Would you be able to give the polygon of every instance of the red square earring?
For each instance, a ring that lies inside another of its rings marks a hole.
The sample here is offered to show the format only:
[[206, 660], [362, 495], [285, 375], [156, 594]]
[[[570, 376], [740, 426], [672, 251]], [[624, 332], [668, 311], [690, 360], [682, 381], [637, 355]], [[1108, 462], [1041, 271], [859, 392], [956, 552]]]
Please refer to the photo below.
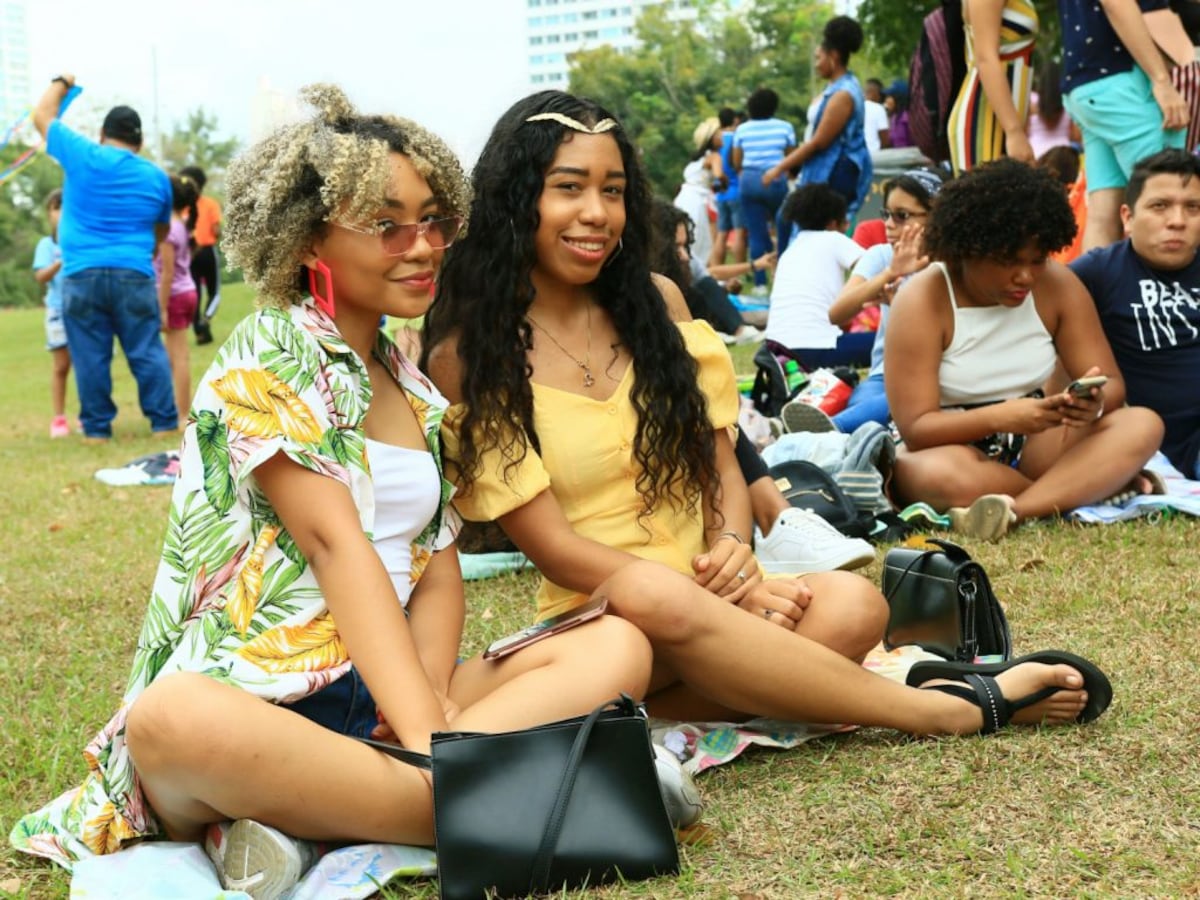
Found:
[[[331, 271], [325, 263], [317, 259], [308, 273], [310, 292], [317, 306], [331, 318], [335, 316], [336, 306]], [[318, 273], [325, 279], [325, 296], [319, 292]]]

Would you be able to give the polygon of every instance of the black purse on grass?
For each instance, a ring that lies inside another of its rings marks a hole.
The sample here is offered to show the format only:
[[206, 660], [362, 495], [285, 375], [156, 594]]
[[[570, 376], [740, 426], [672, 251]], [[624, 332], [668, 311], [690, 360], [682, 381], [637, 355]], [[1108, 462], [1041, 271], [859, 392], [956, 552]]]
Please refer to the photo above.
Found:
[[628, 696], [598, 706], [590, 715], [507, 733], [434, 733], [430, 757], [371, 739], [363, 742], [416, 767], [432, 770], [435, 838], [441, 900], [480, 900], [487, 895], [506, 899], [619, 879], [633, 880], [678, 873], [679, 863], [674, 833], [661, 795], [644, 711]]
[[992, 589], [985, 571], [961, 546], [945, 540], [930, 540], [936, 549], [893, 548], [885, 555], [882, 588], [889, 605], [890, 615], [884, 642], [888, 650], [903, 645], [915, 645], [951, 660], [971, 662], [978, 656], [999, 656], [1006, 660], [1012, 656], [1011, 636], [1004, 612]]

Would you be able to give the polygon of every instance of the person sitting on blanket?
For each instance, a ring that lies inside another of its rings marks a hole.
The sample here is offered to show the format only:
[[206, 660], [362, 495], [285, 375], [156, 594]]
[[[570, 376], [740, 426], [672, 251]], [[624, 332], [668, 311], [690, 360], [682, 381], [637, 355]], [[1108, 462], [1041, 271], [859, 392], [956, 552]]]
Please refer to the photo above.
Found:
[[1127, 238], [1107, 247], [1095, 249], [1069, 266], [1090, 293], [1125, 381], [1128, 401], [1154, 410], [1164, 421], [1163, 453], [1186, 478], [1200, 479], [1200, 313], [1200, 165], [1198, 158], [1182, 150], [1164, 150], [1135, 164], [1120, 211]]
[[[17, 824], [11, 839], [17, 849], [70, 864], [147, 837], [206, 842], [224, 884], [260, 898], [281, 896], [312, 860], [312, 840], [433, 845], [430, 776], [353, 739], [374, 735], [428, 753], [432, 732], [513, 730], [585, 712], [621, 692], [642, 696], [650, 676], [651, 652], [644, 635], [619, 617], [607, 616], [530, 646], [498, 663], [475, 658], [456, 665], [465, 601], [453, 541], [457, 521], [441, 471], [438, 431], [445, 400], [378, 327], [381, 314], [413, 318], [425, 312], [442, 255], [460, 232], [469, 196], [459, 163], [445, 143], [414, 123], [390, 115], [362, 115], [330, 84], [302, 91], [317, 113], [307, 121], [283, 127], [246, 152], [229, 167], [225, 247], [259, 293], [261, 309], [238, 325], [204, 377], [192, 407], [160, 565], [123, 703], [85, 752], [90, 769], [83, 784]], [[596, 584], [597, 593], [616, 597], [637, 585], [621, 577]]]
[[[1060, 183], [1049, 172], [1012, 160], [999, 160], [974, 169], [941, 190], [925, 228], [925, 248], [934, 262], [903, 285], [893, 302], [885, 348], [885, 371], [902, 376], [887, 378], [886, 389], [891, 412], [902, 439], [895, 470], [894, 497], [899, 506], [921, 501], [948, 513], [956, 529], [983, 539], [997, 539], [1019, 520], [1053, 515], [1101, 500], [1131, 485], [1145, 492], [1150, 485], [1138, 472], [1157, 450], [1162, 437], [1162, 421], [1149, 409], [1125, 406], [1125, 385], [1086, 290], [1069, 270], [1046, 257], [1072, 240], [1076, 225]], [[1067, 390], [1046, 395], [1044, 389], [1060, 360], [1069, 378], [1104, 375], [1108, 382], [1076, 396]]]
[[[1014, 711], [1007, 698], [1029, 700], [1013, 721], [1063, 723], [1092, 719], [1106, 703], [1103, 675], [1082, 660], [1054, 655], [1006, 666], [985, 695], [961, 682], [930, 690], [909, 688], [869, 672], [857, 663], [882, 637], [888, 610], [880, 593], [859, 575], [839, 571], [764, 581], [749, 546], [750, 507], [727, 429], [737, 416], [737, 391], [729, 354], [707, 323], [690, 321], [678, 287], [649, 271], [650, 195], [637, 151], [621, 124], [598, 104], [557, 91], [543, 91], [519, 101], [500, 117], [474, 168], [471, 230], [451, 249], [425, 326], [426, 368], [451, 403], [442, 431], [449, 469], [460, 489], [454, 504], [471, 520], [496, 520], [545, 575], [537, 597], [542, 617], [575, 606], [608, 578], [638, 587], [613, 598], [609, 608], [638, 626], [652, 642], [656, 663], [648, 701], [653, 714], [678, 720], [746, 719], [758, 715], [787, 720], [882, 725], [921, 734], [988, 731]], [[978, 703], [993, 708], [1004, 710], [998, 721], [986, 720]]]

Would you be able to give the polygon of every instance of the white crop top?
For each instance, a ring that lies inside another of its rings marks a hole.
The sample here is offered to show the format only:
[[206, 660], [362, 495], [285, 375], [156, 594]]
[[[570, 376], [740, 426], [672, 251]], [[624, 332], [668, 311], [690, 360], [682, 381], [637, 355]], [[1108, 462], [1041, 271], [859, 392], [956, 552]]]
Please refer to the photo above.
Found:
[[959, 307], [945, 263], [935, 262], [945, 279], [954, 314], [954, 332], [950, 345], [944, 350], [939, 371], [940, 403], [941, 407], [955, 407], [1000, 401], [1023, 396], [1043, 387], [1055, 369], [1057, 354], [1052, 338], [1040, 318], [1031, 291], [1019, 307]]
[[373, 544], [389, 575], [402, 605], [407, 606], [411, 593], [412, 543], [428, 525], [437, 510], [440, 497], [440, 477], [432, 456], [429, 452], [400, 447], [366, 439], [367, 448], [375, 494], [375, 514]]

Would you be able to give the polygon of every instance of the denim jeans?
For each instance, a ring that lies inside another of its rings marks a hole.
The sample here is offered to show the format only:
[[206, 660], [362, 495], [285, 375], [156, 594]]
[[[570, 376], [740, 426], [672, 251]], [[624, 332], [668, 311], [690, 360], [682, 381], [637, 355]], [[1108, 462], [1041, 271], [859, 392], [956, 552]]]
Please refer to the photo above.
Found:
[[[770, 233], [770, 224], [774, 219], [787, 193], [787, 181], [781, 176], [764, 187], [762, 180], [765, 169], [744, 168], [740, 174], [739, 189], [744, 223], [748, 233], [749, 259], [753, 260], [771, 251], [773, 245]], [[766, 272], [754, 271], [755, 285], [765, 285], [767, 278]]]
[[833, 417], [833, 421], [840, 432], [851, 433], [864, 423], [871, 421], [886, 425], [891, 416], [886, 395], [883, 374], [870, 376], [859, 383], [851, 395], [847, 408]]
[[160, 317], [155, 277], [132, 270], [117, 268], [94, 268], [63, 278], [64, 319], [80, 402], [80, 421], [86, 437], [110, 438], [117, 408], [112, 399], [111, 369], [114, 337], [119, 341], [137, 385], [140, 406], [155, 432], [178, 428], [178, 414], [175, 403], [170, 365], [160, 334]]
[[284, 706], [325, 728], [354, 738], [368, 738], [379, 722], [375, 701], [357, 670], [352, 667], [347, 673], [317, 692]]

